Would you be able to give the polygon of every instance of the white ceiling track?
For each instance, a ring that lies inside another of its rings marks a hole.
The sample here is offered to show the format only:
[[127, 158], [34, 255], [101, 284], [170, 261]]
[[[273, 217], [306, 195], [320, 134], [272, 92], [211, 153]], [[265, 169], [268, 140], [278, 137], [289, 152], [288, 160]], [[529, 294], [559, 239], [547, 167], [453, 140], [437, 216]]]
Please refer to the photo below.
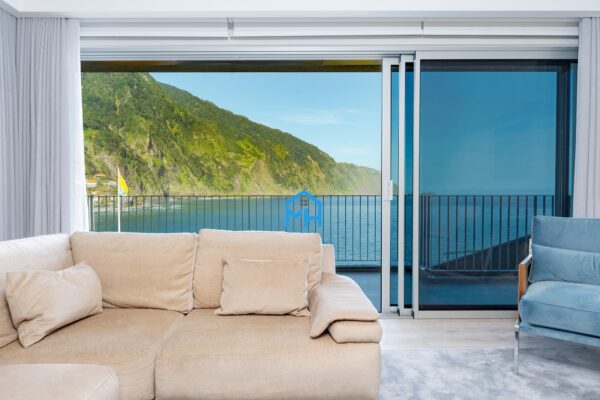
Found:
[[299, 57], [320, 54], [343, 57], [376, 57], [418, 50], [467, 50], [572, 51], [578, 48], [578, 19], [508, 20], [497, 19], [459, 20], [413, 20], [386, 18], [308, 19], [276, 19], [224, 18], [219, 19], [171, 20], [121, 20], [117, 21], [85, 20], [81, 22], [81, 40], [82, 58], [89, 60], [116, 59], [175, 59], [274, 58], [280, 56]]

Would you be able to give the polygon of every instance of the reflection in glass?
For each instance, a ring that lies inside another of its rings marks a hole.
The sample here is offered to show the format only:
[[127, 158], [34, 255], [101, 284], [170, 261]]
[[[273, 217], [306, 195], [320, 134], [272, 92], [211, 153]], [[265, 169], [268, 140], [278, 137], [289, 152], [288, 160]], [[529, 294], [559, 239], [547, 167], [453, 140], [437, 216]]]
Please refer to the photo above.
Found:
[[572, 76], [570, 62], [488, 61], [422, 61], [420, 88], [420, 200], [419, 295], [420, 309], [514, 308], [516, 304], [516, 276], [518, 263], [527, 253], [531, 219], [534, 214], [569, 215], [570, 157]]

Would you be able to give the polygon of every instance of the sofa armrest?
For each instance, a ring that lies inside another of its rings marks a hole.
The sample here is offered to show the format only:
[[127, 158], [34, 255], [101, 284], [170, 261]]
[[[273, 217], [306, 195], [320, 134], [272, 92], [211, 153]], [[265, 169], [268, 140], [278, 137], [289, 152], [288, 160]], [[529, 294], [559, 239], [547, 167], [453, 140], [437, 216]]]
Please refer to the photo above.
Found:
[[310, 334], [313, 338], [322, 335], [335, 321], [358, 321], [369, 322], [378, 320], [378, 315], [377, 311], [359, 286], [351, 279], [347, 277], [330, 273], [323, 273], [320, 284], [313, 290], [309, 294], [308, 300], [311, 317], [311, 323]]
[[336, 273], [335, 256], [335, 250], [333, 245], [329, 244], [324, 244], [322, 247], [323, 251], [322, 272], [325, 272], [334, 274]]
[[382, 333], [382, 328], [379, 321], [371, 321], [367, 322], [359, 321], [336, 321], [330, 325], [328, 329], [329, 333], [336, 343], [378, 343], [381, 341]]
[[532, 262], [532, 255], [530, 254], [519, 264], [518, 277], [518, 299], [517, 304], [519, 305], [520, 301], [522, 297], [525, 293], [528, 287], [529, 283], [529, 278], [530, 270]]

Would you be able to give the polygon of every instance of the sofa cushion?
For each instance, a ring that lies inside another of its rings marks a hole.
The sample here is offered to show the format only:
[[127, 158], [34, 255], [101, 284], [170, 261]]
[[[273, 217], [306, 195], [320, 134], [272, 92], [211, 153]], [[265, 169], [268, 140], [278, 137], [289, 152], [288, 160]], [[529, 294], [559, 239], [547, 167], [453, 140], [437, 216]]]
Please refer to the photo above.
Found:
[[195, 308], [219, 308], [223, 282], [223, 270], [224, 260], [229, 257], [235, 257], [245, 259], [257, 259], [286, 260], [294, 262], [305, 257], [310, 257], [311, 263], [309, 268], [308, 287], [310, 292], [319, 282], [321, 277], [322, 257], [321, 239], [319, 234], [313, 233], [266, 232], [256, 231], [228, 231], [204, 229], [200, 231], [198, 242], [198, 251], [193, 283], [194, 303]]
[[532, 325], [600, 337], [600, 286], [587, 284], [564, 282], [544, 281], [531, 284], [520, 302], [519, 309], [522, 320]]
[[120, 384], [120, 400], [135, 399], [154, 399], [154, 376], [156, 356], [163, 343], [183, 317], [179, 312], [145, 309], [105, 309], [103, 312], [60, 329], [29, 348], [23, 348], [18, 342], [14, 342], [0, 349], [0, 364], [61, 363], [76, 363], [95, 364], [111, 366], [116, 370]]
[[335, 255], [335, 250], [333, 245], [329, 244], [322, 244], [323, 253], [322, 268], [322, 272], [331, 273], [336, 274]]
[[263, 314], [272, 315], [279, 315], [290, 314], [298, 316], [308, 316], [307, 281], [309, 262], [308, 258], [294, 262], [271, 260], [246, 260], [234, 258], [230, 258], [225, 261], [223, 277], [223, 289], [220, 301], [221, 307], [214, 312], [219, 315]]
[[105, 366], [81, 364], [16, 364], [12, 365], [0, 365], [0, 399], [50, 399], [73, 400], [119, 400], [119, 385], [116, 373], [112, 368]]
[[309, 335], [309, 317], [251, 315], [226, 317], [214, 315], [213, 310], [202, 310], [196, 309], [187, 316], [163, 347], [157, 360], [156, 381], [157, 399], [278, 399], [377, 399], [380, 380], [380, 346], [374, 343], [336, 344], [328, 334], [312, 340]]
[[532, 237], [533, 243], [545, 246], [579, 251], [583, 251], [595, 253], [600, 253], [600, 218], [572, 218], [541, 216], [535, 216], [533, 223]]
[[81, 319], [102, 312], [102, 289], [99, 279], [91, 267], [83, 263], [58, 271], [50, 271], [30, 270], [7, 273], [6, 284], [6, 295], [14, 326], [18, 327], [19, 342], [25, 347], [32, 345], [59, 328]]
[[328, 273], [323, 273], [321, 283], [309, 296], [309, 305], [311, 316], [311, 321], [310, 336], [317, 337], [325, 332], [331, 324], [337, 321], [359, 321], [366, 322], [377, 321], [379, 317], [378, 312], [359, 286], [351, 278], [340, 275]]
[[69, 236], [65, 234], [55, 234], [16, 240], [0, 242], [0, 348], [17, 339], [17, 331], [13, 325], [5, 295], [5, 277], [7, 272], [27, 270], [59, 270], [73, 265]]
[[533, 244], [532, 246], [533, 264], [529, 278], [531, 282], [550, 281], [559, 281], [600, 285], [600, 253], [565, 249]]
[[71, 236], [73, 258], [76, 263], [84, 261], [96, 271], [102, 284], [104, 306], [111, 307], [153, 308], [185, 312], [190, 311], [193, 303], [191, 290], [197, 235], [190, 233], [151, 234], [129, 233], [108, 233], [78, 232]]
[[342, 320], [333, 323], [328, 327], [328, 331], [331, 337], [338, 343], [380, 343], [382, 336], [382, 328], [379, 321], [373, 321], [367, 322]]

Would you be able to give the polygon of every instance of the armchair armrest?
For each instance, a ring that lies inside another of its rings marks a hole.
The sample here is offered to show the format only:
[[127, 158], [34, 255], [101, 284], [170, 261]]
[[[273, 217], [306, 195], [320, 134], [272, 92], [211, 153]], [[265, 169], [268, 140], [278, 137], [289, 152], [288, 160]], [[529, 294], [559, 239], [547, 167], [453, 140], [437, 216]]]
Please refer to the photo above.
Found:
[[[309, 293], [308, 302], [311, 315], [311, 320], [310, 335], [314, 338], [319, 336], [325, 332], [331, 325], [338, 321], [355, 321], [370, 322], [377, 321], [379, 317], [377, 311], [359, 286], [351, 279], [347, 277], [330, 273], [323, 273], [320, 284]], [[339, 337], [351, 338], [355, 341], [357, 336], [353, 334], [340, 334]], [[354, 329], [348, 326], [345, 326], [346, 329]]]
[[529, 277], [530, 269], [532, 262], [532, 255], [530, 254], [519, 264], [518, 277], [518, 299], [517, 304], [519, 304], [522, 297], [525, 293], [528, 287], [529, 283]]

